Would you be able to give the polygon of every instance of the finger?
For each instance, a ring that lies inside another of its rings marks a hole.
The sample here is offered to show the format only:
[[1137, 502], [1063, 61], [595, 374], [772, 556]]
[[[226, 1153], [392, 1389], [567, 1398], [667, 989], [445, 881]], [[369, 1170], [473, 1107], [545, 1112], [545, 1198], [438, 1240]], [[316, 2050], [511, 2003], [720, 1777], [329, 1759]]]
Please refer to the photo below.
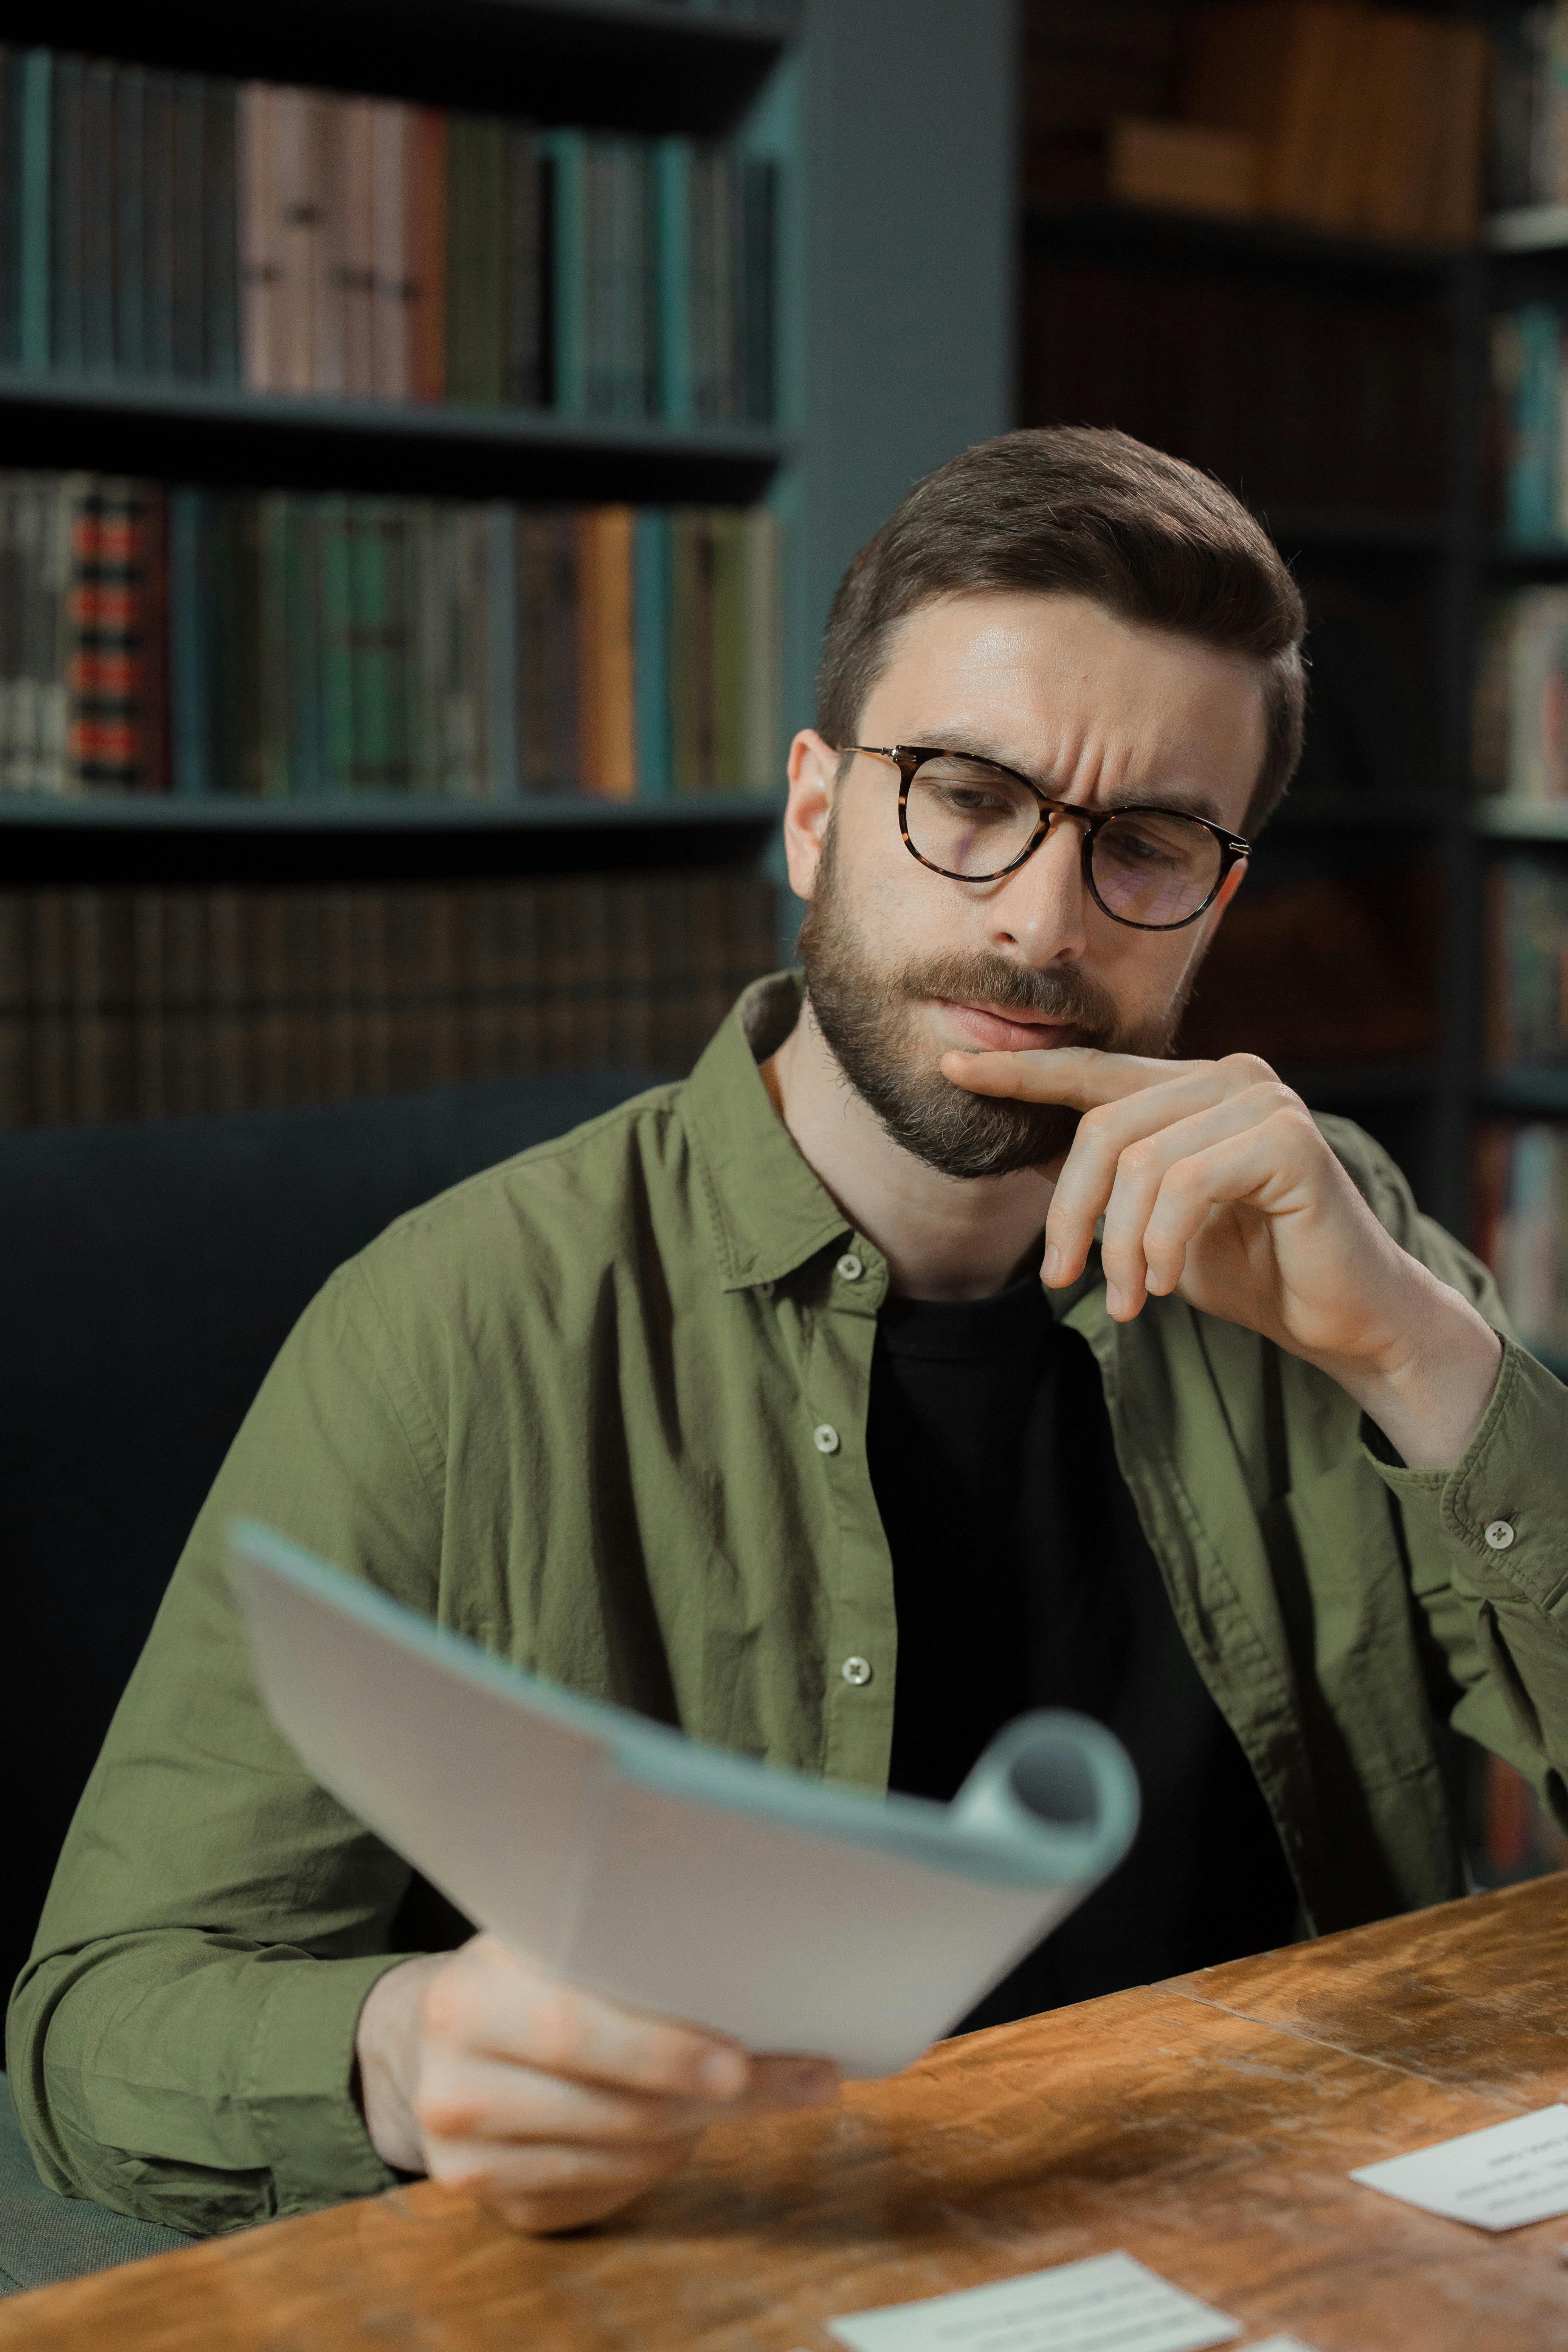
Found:
[[1011, 1052], [968, 1053], [953, 1049], [942, 1055], [940, 1068], [951, 1081], [977, 1093], [1090, 1109], [1164, 1082], [1173, 1076], [1209, 1066], [1111, 1053], [1094, 1047], [1063, 1047]]
[[672, 2021], [645, 2016], [524, 1967], [492, 1937], [484, 1937], [465, 1947], [453, 1966], [434, 1979], [426, 1995], [424, 2019], [426, 2034], [468, 2051], [536, 2067], [543, 2072], [654, 2092], [731, 2102], [745, 2090], [752, 2071], [748, 2054], [731, 2041]]
[[1289, 1204], [1301, 1174], [1297, 1150], [1304, 1137], [1303, 1123], [1317, 1140], [1309, 1115], [1280, 1110], [1267, 1120], [1176, 1163], [1166, 1171], [1146, 1227], [1144, 1247], [1154, 1274], [1154, 1286], [1163, 1292], [1174, 1287], [1184, 1273], [1186, 1251], [1214, 1209], [1249, 1201], [1268, 1214], [1277, 1214]]
[[746, 2092], [721, 2106], [710, 2100], [613, 2088], [501, 2060], [467, 2055], [447, 2057], [438, 2047], [427, 2052], [414, 2107], [422, 2135], [428, 2140], [502, 2142], [562, 2141], [582, 2144], [646, 2146], [698, 2135], [721, 2115], [725, 2119], [826, 2103], [837, 2095], [837, 2070], [816, 2060], [772, 2059], [756, 2062]]
[[1100, 1255], [1107, 1284], [1108, 1307], [1115, 1319], [1128, 1319], [1140, 1310], [1146, 1293], [1169, 1290], [1179, 1281], [1184, 1251], [1161, 1251], [1159, 1230], [1151, 1232], [1151, 1222], [1167, 1171], [1269, 1118], [1278, 1108], [1282, 1088], [1258, 1087], [1133, 1140], [1119, 1155], [1105, 1210]]
[[[1044, 1279], [1058, 1284], [1076, 1279], [1086, 1261], [1097, 1220], [1106, 1213], [1122, 1156], [1141, 1141], [1226, 1099], [1244, 1100], [1259, 1093], [1257, 1086], [1237, 1089], [1234, 1074], [1218, 1063], [1184, 1065], [1185, 1074], [1164, 1085], [1085, 1113], [1058, 1177], [1047, 1220]], [[1278, 1091], [1279, 1084], [1269, 1073], [1268, 1087]]]

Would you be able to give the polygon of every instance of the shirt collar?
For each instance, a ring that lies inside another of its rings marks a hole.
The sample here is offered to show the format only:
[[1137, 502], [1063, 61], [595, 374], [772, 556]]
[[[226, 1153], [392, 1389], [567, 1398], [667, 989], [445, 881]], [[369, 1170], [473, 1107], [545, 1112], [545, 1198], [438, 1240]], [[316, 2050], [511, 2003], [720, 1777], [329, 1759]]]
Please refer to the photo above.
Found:
[[746, 989], [695, 1066], [684, 1092], [683, 1109], [697, 1145], [724, 1289], [742, 1289], [782, 1279], [851, 1229], [848, 1221], [805, 1162], [776, 1110], [757, 1066], [780, 1046], [797, 1022], [803, 999], [801, 975], [787, 971], [765, 976]]

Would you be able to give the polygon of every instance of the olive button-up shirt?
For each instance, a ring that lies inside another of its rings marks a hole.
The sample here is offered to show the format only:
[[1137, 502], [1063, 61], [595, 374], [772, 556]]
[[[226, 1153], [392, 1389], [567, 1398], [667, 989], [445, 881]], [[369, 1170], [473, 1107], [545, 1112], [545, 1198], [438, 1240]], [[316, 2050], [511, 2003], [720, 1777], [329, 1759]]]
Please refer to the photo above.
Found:
[[[775, 1114], [756, 1066], [797, 1017], [798, 983], [780, 975], [750, 990], [691, 1076], [477, 1177], [403, 1218], [334, 1276], [301, 1318], [260, 1391], [191, 1537], [75, 1820], [7, 2030], [16, 2112], [44, 2177], [59, 2189], [195, 2232], [225, 2229], [388, 2186], [352, 2093], [354, 2023], [389, 1949], [408, 1868], [310, 1780], [260, 1705], [225, 1571], [224, 1528], [237, 1514], [258, 1518], [499, 1655], [568, 1686], [679, 1725], [697, 1738], [878, 1792], [886, 1787], [898, 1664], [892, 1568], [867, 1469], [866, 1413], [886, 1263], [820, 1186]], [[1439, 1757], [1446, 1717], [1515, 1760], [1560, 1801], [1568, 1729], [1568, 1391], [1510, 1340], [1495, 1395], [1465, 1459], [1447, 1474], [1402, 1468], [1333, 1381], [1248, 1333], [1162, 1297], [1129, 1327], [1111, 1323], [1095, 1264], [1052, 1307], [1088, 1339], [1101, 1372], [1119, 1456], [1192, 1656], [1255, 1771], [1296, 1877], [1307, 1926], [1326, 1930], [1462, 1892], [1462, 1864]], [[1329, 1119], [1323, 1128], [1381, 1220], [1405, 1247], [1501, 1322], [1484, 1269], [1416, 1211], [1402, 1178], [1363, 1134]]]

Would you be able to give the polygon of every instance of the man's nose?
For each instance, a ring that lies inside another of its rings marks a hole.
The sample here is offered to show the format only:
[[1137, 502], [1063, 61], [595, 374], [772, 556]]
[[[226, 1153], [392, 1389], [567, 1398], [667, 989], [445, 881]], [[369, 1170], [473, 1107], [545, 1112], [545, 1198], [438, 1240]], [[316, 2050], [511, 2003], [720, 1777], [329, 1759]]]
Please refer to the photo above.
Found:
[[1021, 950], [1034, 966], [1078, 960], [1087, 944], [1087, 895], [1083, 879], [1082, 826], [1069, 814], [1059, 810], [1051, 812], [1048, 834], [1030, 858], [1000, 888], [990, 905], [995, 941]]

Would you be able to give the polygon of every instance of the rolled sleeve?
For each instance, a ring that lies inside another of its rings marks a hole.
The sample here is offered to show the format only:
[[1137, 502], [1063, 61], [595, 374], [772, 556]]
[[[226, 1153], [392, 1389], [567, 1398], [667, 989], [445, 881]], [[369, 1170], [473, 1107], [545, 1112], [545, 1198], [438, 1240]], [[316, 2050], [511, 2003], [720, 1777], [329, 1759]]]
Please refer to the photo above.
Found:
[[[1531, 1772], [1563, 1818], [1568, 1819], [1562, 1778], [1568, 1763], [1568, 1388], [1511, 1338], [1505, 1337], [1499, 1377], [1483, 1419], [1460, 1463], [1447, 1471], [1412, 1470], [1397, 1461], [1374, 1428], [1363, 1431], [1366, 1453], [1399, 1507], [1412, 1562], [1415, 1589], [1437, 1623], [1447, 1586], [1472, 1627], [1475, 1662], [1508, 1706], [1508, 1733], [1499, 1738], [1484, 1721], [1456, 1720]], [[1436, 1624], [1452, 1657], [1458, 1647], [1450, 1629]]]

